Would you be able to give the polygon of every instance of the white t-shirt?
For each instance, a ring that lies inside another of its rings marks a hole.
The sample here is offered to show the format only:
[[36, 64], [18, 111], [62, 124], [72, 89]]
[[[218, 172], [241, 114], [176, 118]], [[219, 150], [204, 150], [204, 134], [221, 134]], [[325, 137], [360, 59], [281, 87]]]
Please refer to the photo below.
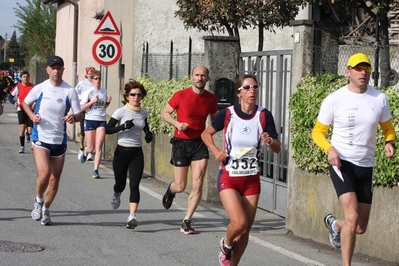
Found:
[[40, 115], [41, 119], [40, 123], [38, 125], [34, 125], [32, 133], [32, 141], [39, 141], [50, 144], [67, 144], [66, 123], [62, 118], [66, 116], [72, 107], [73, 113], [79, 113], [81, 110], [78, 96], [74, 88], [67, 83], [63, 81], [60, 86], [54, 86], [47, 80], [42, 83], [33, 87], [26, 97], [24, 102], [30, 105], [36, 101], [34, 113]]
[[119, 126], [127, 121], [133, 119], [134, 126], [128, 130], [120, 131], [118, 134], [118, 145], [125, 147], [142, 147], [142, 132], [145, 125], [145, 119], [147, 118], [148, 114], [147, 110], [143, 108], [138, 112], [131, 110], [124, 106], [119, 108], [113, 113], [112, 118], [119, 121]]
[[376, 147], [376, 133], [379, 122], [385, 122], [392, 118], [390, 111], [389, 104], [385, 94], [368, 85], [366, 93], [356, 93], [349, 91], [348, 86], [344, 86], [327, 97], [323, 102], [317, 120], [323, 124], [328, 125], [333, 122], [333, 131], [331, 143], [337, 151], [341, 159], [349, 161], [358, 166], [365, 167], [373, 167]]
[[106, 109], [105, 107], [107, 99], [107, 91], [105, 88], [101, 88], [97, 89], [93, 87], [90, 88], [90, 89], [83, 92], [81, 96], [81, 102], [80, 102], [82, 105], [88, 102], [93, 98], [98, 95], [98, 101], [91, 106], [90, 108], [85, 111], [86, 112], [85, 116], [85, 120], [104, 121], [106, 121]]
[[93, 85], [88, 79], [84, 79], [80, 81], [75, 88], [75, 89], [78, 94], [79, 100], [81, 100], [81, 96], [84, 91], [89, 90], [92, 86]]

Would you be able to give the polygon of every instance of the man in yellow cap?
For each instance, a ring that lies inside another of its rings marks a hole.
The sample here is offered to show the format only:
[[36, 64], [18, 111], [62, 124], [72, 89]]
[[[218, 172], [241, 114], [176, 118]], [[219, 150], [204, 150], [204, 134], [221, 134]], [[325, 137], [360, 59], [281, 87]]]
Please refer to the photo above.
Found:
[[[342, 266], [350, 265], [355, 245], [356, 235], [365, 233], [368, 223], [372, 200], [372, 184], [374, 161], [376, 146], [376, 135], [378, 124], [383, 131], [385, 139], [385, 149], [386, 155], [390, 160], [395, 154], [395, 132], [392, 122], [392, 116], [386, 95], [368, 85], [371, 73], [371, 63], [369, 57], [361, 52], [351, 56], [348, 61], [345, 73], [349, 80], [349, 84], [337, 90], [325, 98], [321, 106], [317, 121], [312, 132], [312, 137], [316, 144], [328, 155], [329, 169], [330, 175], [343, 211], [344, 219], [339, 220], [331, 214], [325, 215], [324, 222], [329, 231], [329, 240], [334, 247], [341, 248], [342, 260]], [[333, 132], [330, 142], [325, 136], [331, 123], [333, 124]]]

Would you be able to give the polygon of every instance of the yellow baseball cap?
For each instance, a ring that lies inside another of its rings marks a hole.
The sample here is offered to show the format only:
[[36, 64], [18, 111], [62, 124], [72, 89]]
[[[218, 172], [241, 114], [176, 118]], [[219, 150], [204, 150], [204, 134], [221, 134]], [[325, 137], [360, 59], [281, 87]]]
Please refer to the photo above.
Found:
[[362, 53], [355, 53], [357, 54], [353, 54], [349, 59], [347, 63], [347, 66], [354, 67], [360, 64], [361, 63], [366, 63], [370, 65], [371, 67], [371, 62], [369, 58], [366, 54]]

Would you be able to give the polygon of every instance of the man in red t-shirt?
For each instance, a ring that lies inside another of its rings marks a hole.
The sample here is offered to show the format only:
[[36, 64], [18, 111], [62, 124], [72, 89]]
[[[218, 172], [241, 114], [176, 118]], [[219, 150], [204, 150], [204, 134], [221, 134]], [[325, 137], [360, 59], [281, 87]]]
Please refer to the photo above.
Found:
[[[205, 128], [206, 120], [209, 114], [212, 121], [217, 114], [217, 100], [216, 96], [205, 89], [206, 84], [209, 80], [209, 70], [204, 66], [196, 66], [192, 71], [191, 78], [193, 86], [176, 92], [165, 106], [161, 114], [162, 119], [176, 128], [171, 142], [172, 146], [172, 155], [171, 162], [174, 166], [174, 181], [170, 182], [162, 199], [162, 203], [165, 209], [169, 209], [176, 194], [184, 191], [187, 184], [188, 170], [191, 165], [192, 173], [192, 189], [188, 199], [188, 205], [186, 215], [182, 222], [181, 232], [188, 234], [195, 234], [195, 230], [190, 225], [191, 219], [201, 199], [203, 182], [209, 157], [209, 152], [207, 146], [202, 142], [201, 135]], [[175, 110], [177, 114], [177, 120], [171, 116]]]
[[[21, 83], [20, 83], [14, 87], [9, 96], [9, 101], [16, 107], [18, 111], [19, 131], [19, 137], [21, 146], [19, 152], [20, 153], [24, 153], [25, 147], [25, 131], [27, 127], [26, 138], [27, 142], [30, 143], [30, 136], [32, 133], [33, 122], [32, 121], [23, 109], [22, 104], [25, 98], [30, 91], [34, 85], [30, 81], [30, 75], [28, 71], [22, 71], [21, 74]], [[17, 99], [15, 102], [15, 96]]]

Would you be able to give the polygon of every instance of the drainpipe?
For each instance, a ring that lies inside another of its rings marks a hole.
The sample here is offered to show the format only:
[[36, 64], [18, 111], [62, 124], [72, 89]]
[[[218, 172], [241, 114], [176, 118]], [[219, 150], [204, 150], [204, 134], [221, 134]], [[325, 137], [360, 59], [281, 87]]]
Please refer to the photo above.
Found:
[[[51, 5], [56, 3], [59, 4], [63, 2], [61, 1], [66, 2], [72, 4], [74, 7], [74, 34], [73, 32], [74, 38], [73, 47], [72, 78], [72, 84], [75, 88], [77, 84], [77, 54], [78, 34], [78, 21], [79, 13], [78, 15], [79, 7], [75, 0], [41, 0], [42, 3], [46, 5]], [[73, 135], [72, 133], [71, 139], [75, 139], [75, 124], [72, 124], [72, 129]]]
[[[72, 84], [75, 88], [77, 84], [77, 61], [78, 33], [78, 21], [79, 15], [78, 10], [79, 12], [79, 7], [75, 0], [65, 0], [65, 2], [72, 4], [74, 7], [74, 32], [73, 53], [72, 72]], [[73, 134], [72, 133], [71, 139], [75, 139], [75, 134], [76, 128], [75, 130], [75, 125], [73, 122], [72, 126], [72, 130]]]

